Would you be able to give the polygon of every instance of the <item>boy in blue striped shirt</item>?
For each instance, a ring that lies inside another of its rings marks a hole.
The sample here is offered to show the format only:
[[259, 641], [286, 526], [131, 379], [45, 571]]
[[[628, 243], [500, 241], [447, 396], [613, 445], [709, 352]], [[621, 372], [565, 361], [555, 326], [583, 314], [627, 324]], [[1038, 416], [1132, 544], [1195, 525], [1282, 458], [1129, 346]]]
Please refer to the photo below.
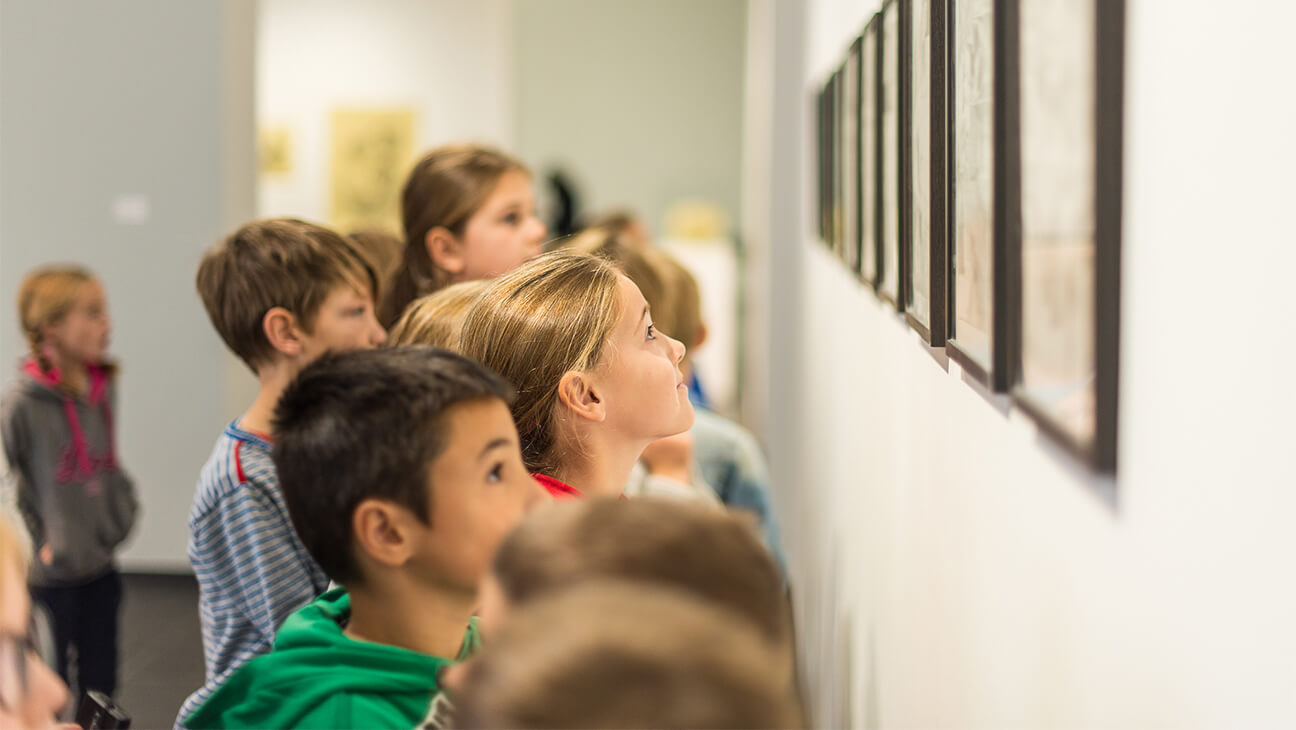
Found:
[[270, 650], [277, 630], [286, 617], [328, 589], [329, 579], [304, 548], [291, 523], [271, 457], [271, 418], [281, 393], [304, 367], [326, 352], [374, 348], [386, 339], [373, 311], [378, 282], [374, 269], [347, 239], [323, 227], [295, 220], [277, 219], [248, 223], [203, 256], [196, 285], [212, 324], [229, 348], [257, 374], [260, 392], [246, 413], [225, 428], [202, 470], [189, 519], [190, 538], [188, 554], [200, 587], [200, 610], [206, 670], [205, 683], [184, 702], [176, 723], [205, 701], [226, 678], [247, 661]]

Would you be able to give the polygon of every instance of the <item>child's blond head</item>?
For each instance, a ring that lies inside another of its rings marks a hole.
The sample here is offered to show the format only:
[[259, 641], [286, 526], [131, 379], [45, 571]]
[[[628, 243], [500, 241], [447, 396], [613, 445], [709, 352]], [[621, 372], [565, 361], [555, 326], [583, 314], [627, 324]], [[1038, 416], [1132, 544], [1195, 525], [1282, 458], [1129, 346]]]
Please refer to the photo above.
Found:
[[74, 265], [54, 265], [40, 268], [28, 274], [20, 284], [17, 302], [21, 329], [33, 355], [40, 359], [45, 328], [56, 325], [66, 317], [75, 305], [82, 285], [95, 280], [93, 274], [85, 268]]
[[559, 385], [567, 371], [594, 369], [604, 354], [605, 344], [620, 315], [619, 292], [620, 274], [612, 265], [596, 257], [568, 252], [553, 252], [540, 257], [493, 281], [481, 294], [467, 316], [460, 335], [460, 351], [501, 375], [515, 387], [518, 395], [512, 406], [526, 466], [534, 472], [552, 473], [559, 459], [557, 448]]
[[429, 345], [454, 350], [459, 348], [460, 333], [469, 310], [481, 294], [491, 283], [487, 280], [476, 280], [452, 285], [415, 300], [391, 329], [388, 341], [388, 346], [413, 345]]

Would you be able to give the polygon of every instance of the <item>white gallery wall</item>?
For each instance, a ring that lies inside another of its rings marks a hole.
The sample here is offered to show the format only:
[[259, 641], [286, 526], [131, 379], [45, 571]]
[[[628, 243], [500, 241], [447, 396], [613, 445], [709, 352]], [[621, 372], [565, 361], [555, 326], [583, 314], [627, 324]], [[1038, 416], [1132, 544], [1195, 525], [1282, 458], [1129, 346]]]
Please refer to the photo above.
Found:
[[112, 350], [122, 363], [117, 421], [120, 457], [137, 482], [144, 511], [121, 560], [127, 569], [185, 570], [186, 519], [198, 471], [229, 414], [225, 374], [231, 365], [204, 314], [193, 285], [199, 254], [234, 224], [251, 216], [253, 206], [252, 93], [252, 2], [241, 0], [125, 0], [121, 2], [6, 0], [0, 6], [0, 384], [9, 385], [26, 350], [14, 307], [19, 282], [28, 269], [48, 262], [77, 262], [92, 268], [105, 284], [113, 326]]
[[753, 331], [752, 344], [769, 356], [769, 373], [752, 381], [748, 401], [760, 400], [789, 552], [805, 674], [819, 727], [1284, 727], [1296, 721], [1290, 690], [1296, 675], [1296, 593], [1290, 580], [1296, 486], [1286, 457], [1295, 434], [1296, 388], [1287, 371], [1296, 348], [1287, 334], [1296, 243], [1288, 212], [1296, 195], [1296, 97], [1280, 92], [1296, 55], [1286, 38], [1296, 7], [1246, 0], [1221, 15], [1215, 3], [1142, 0], [1128, 2], [1119, 472], [1115, 480], [1093, 476], [1047, 440], [1002, 398], [984, 393], [929, 350], [891, 309], [866, 292], [814, 239], [811, 104], [816, 87], [839, 60], [876, 5], [838, 0], [752, 0], [748, 84], [765, 90], [746, 107], [749, 121], [763, 138], [745, 147], [744, 223], [762, 245], [752, 286], [769, 291], [765, 329]]
[[414, 155], [448, 142], [471, 141], [513, 148], [514, 4], [509, 0], [364, 0], [259, 0], [257, 21], [256, 110], [258, 128], [281, 128], [290, 133], [293, 170], [289, 174], [264, 177], [259, 181], [257, 207], [259, 216], [288, 215], [318, 221], [329, 220], [330, 114], [335, 108], [411, 108], [416, 112]]

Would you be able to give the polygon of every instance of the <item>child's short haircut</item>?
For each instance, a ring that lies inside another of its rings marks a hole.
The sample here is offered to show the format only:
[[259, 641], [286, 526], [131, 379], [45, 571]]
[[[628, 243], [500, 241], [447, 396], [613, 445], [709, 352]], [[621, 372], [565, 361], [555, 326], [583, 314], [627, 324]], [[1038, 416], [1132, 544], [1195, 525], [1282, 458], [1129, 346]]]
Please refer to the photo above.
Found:
[[440, 455], [448, 439], [447, 411], [459, 403], [492, 398], [508, 403], [513, 395], [506, 382], [478, 363], [451, 352], [429, 347], [405, 347], [327, 355], [305, 368], [283, 394], [275, 410], [273, 458], [291, 520], [305, 548], [332, 580], [342, 584], [362, 582], [352, 551], [352, 512], [366, 498], [386, 499], [408, 509], [426, 524], [430, 524], [427, 482], [431, 463]]
[[481, 293], [490, 285], [490, 280], [474, 280], [449, 286], [415, 300], [391, 329], [388, 341], [388, 346], [413, 345], [429, 345], [458, 351], [461, 330], [469, 309]]
[[593, 578], [613, 578], [645, 581], [675, 587], [744, 615], [773, 643], [789, 648], [791, 643], [791, 626], [781, 575], [748, 518], [692, 502], [644, 497], [628, 501], [606, 500], [566, 500], [534, 510], [501, 544], [491, 570], [510, 606], [516, 607], [561, 588]]
[[785, 676], [770, 669], [778, 658], [747, 622], [717, 606], [670, 588], [619, 581], [600, 581], [556, 593], [519, 611], [465, 668], [462, 684], [453, 695], [455, 728], [795, 728], [804, 725], [800, 702]]
[[321, 305], [336, 287], [347, 284], [371, 295], [378, 290], [377, 274], [370, 263], [346, 238], [322, 226], [291, 219], [271, 219], [247, 223], [204, 255], [197, 273], [197, 288], [212, 324], [229, 348], [254, 371], [271, 360], [274, 350], [264, 334], [263, 321], [270, 308], [281, 307], [295, 315], [303, 328], [310, 330]]

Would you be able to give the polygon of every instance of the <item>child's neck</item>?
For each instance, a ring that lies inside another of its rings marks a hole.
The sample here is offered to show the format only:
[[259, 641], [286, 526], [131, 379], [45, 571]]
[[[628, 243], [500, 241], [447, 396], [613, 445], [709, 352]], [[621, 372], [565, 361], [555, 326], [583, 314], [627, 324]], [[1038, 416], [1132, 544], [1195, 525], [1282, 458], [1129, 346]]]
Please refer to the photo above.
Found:
[[567, 453], [572, 455], [561, 463], [551, 476], [568, 484], [587, 496], [617, 497], [623, 492], [632, 470], [648, 442], [625, 444], [612, 443], [595, 435], [590, 435], [585, 441], [585, 447], [581, 449], [568, 449]]
[[414, 585], [407, 580], [398, 577], [394, 584], [376, 579], [350, 590], [351, 614], [345, 633], [352, 639], [399, 647], [422, 654], [449, 659], [456, 659], [463, 645], [468, 624], [477, 604], [476, 596], [471, 593], [457, 596], [435, 588]]
[[50, 368], [59, 372], [61, 386], [75, 393], [83, 393], [87, 390], [88, 370], [86, 363], [76, 358], [69, 358], [51, 347], [44, 350], [43, 355]]
[[283, 361], [264, 366], [258, 373], [259, 389], [257, 397], [239, 421], [239, 427], [245, 430], [265, 434], [273, 433], [271, 426], [275, 408], [282, 394], [300, 370], [295, 364]]

